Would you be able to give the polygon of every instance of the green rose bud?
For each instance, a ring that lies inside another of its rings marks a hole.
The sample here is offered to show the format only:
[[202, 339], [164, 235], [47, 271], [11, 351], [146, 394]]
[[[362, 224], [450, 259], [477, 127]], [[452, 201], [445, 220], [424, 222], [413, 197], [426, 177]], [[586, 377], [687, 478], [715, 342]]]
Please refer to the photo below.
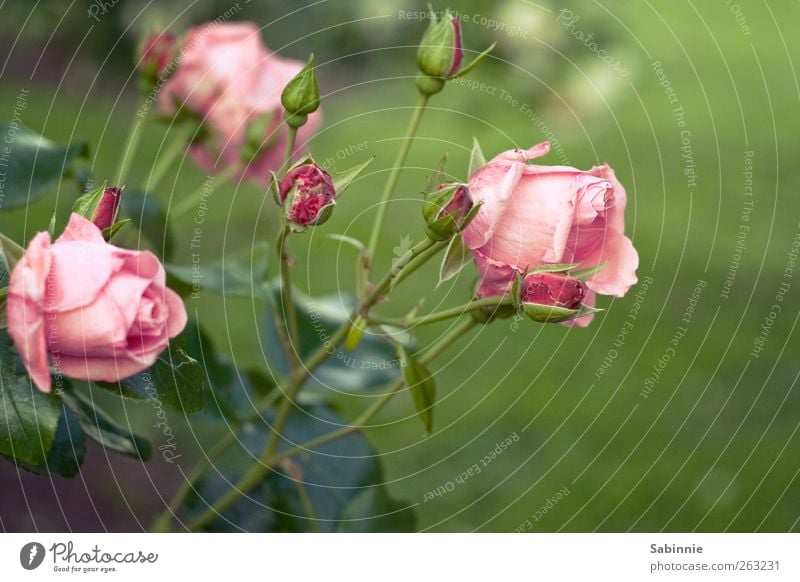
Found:
[[286, 113], [286, 121], [296, 128], [305, 123], [308, 114], [312, 113], [318, 109], [320, 104], [319, 90], [316, 75], [314, 69], [314, 57], [312, 54], [304, 68], [285, 86], [281, 96], [281, 101]]

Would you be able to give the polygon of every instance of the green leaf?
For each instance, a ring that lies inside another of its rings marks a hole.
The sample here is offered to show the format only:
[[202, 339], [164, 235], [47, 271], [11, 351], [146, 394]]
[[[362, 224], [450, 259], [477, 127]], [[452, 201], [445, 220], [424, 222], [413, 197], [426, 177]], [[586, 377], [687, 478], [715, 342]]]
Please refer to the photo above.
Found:
[[167, 227], [167, 221], [165, 213], [158, 200], [154, 195], [140, 190], [132, 189], [126, 189], [120, 203], [120, 216], [124, 216], [130, 219], [140, 232], [151, 244], [153, 249], [164, 258], [170, 258], [174, 247], [173, 239]]
[[[344, 510], [337, 531], [348, 533], [392, 533], [413, 532], [416, 528], [416, 517], [413, 506], [392, 498], [384, 482], [383, 476], [379, 474], [371, 480], [378, 484], [365, 489], [356, 495]], [[380, 471], [380, 467], [376, 462], [376, 468]]]
[[529, 303], [524, 303], [523, 308], [527, 316], [533, 320], [540, 323], [556, 323], [570, 320], [579, 317], [604, 311], [604, 310], [583, 305], [578, 309], [569, 309], [557, 306]]
[[211, 340], [196, 321], [190, 320], [184, 332], [186, 339], [186, 349], [190, 356], [197, 360], [205, 373], [207, 388], [204, 392], [206, 412], [220, 418], [225, 418], [230, 422], [239, 424], [254, 413], [254, 402], [275, 388], [275, 382], [258, 371], [237, 369], [231, 362], [216, 351]]
[[322, 237], [324, 238], [337, 241], [348, 244], [353, 247], [359, 251], [364, 251], [366, 247], [363, 242], [355, 238], [344, 235], [338, 234], [329, 234]]
[[202, 410], [204, 406], [204, 391], [206, 387], [204, 371], [200, 364], [186, 352], [186, 337], [182, 334], [171, 340], [169, 347], [161, 354], [155, 364], [144, 371], [115, 383], [97, 382], [98, 386], [132, 399], [141, 400], [149, 399], [188, 413]]
[[361, 341], [366, 330], [367, 323], [361, 316], [357, 316], [350, 327], [345, 342], [345, 349], [348, 351], [352, 351], [357, 348]]
[[551, 264], [545, 263], [546, 264], [541, 264], [525, 272], [527, 274], [548, 273], [554, 273], [552, 272], [561, 273], [561, 272], [565, 273], [569, 271], [577, 266], [577, 264], [559, 264], [555, 263]]
[[137, 459], [148, 460], [153, 452], [147, 440], [133, 433], [130, 429], [120, 425], [97, 405], [87, 396], [78, 392], [65, 391], [62, 397], [65, 402], [71, 409], [84, 433], [105, 448]]
[[39, 199], [64, 176], [75, 172], [77, 162], [80, 158], [88, 159], [88, 145], [83, 142], [65, 145], [57, 144], [24, 126], [14, 123], [0, 123], [0, 141], [9, 149], [3, 154], [7, 162], [4, 169], [5, 174], [4, 189], [5, 197], [0, 208], [5, 209], [25, 206]]
[[58, 399], [55, 395], [42, 393], [32, 383], [28, 377], [17, 374], [17, 358], [13, 344], [6, 331], [2, 330], [0, 334], [0, 454], [30, 465], [39, 465], [43, 464], [54, 441], [61, 411]]
[[454, 79], [463, 77], [470, 73], [495, 47], [497, 44], [497, 42], [493, 42], [492, 44], [469, 63], [462, 68], [457, 74], [451, 77], [451, 79]]
[[[335, 531], [347, 514], [352, 515], [363, 506], [353, 508], [353, 502], [366, 492], [383, 487], [383, 481], [375, 452], [361, 433], [354, 433], [340, 439], [327, 443], [312, 451], [292, 458], [292, 467], [290, 471], [280, 467], [273, 471], [247, 497], [243, 498], [207, 527], [207, 531], [242, 531], [307, 532], [313, 529], [297, 493], [297, 478], [308, 496], [318, 526], [324, 532]], [[237, 481], [263, 449], [271, 433], [272, 416], [265, 416], [262, 423], [251, 423], [242, 428], [238, 435], [242, 448], [231, 448], [215, 462], [216, 472], [210, 472], [197, 483], [197, 494], [187, 500], [187, 505], [193, 514], [207, 509], [208, 503], [230, 488], [230, 483]], [[287, 422], [279, 451], [320, 436], [346, 424], [346, 421], [324, 406], [312, 406], [294, 410]]]
[[573, 277], [582, 281], [586, 281], [597, 273], [605, 267], [607, 263], [603, 262], [597, 265], [583, 269], [577, 270], [570, 270], [569, 275]]
[[100, 187], [91, 190], [78, 197], [73, 204], [72, 211], [81, 215], [91, 221], [103, 197], [106, 187], [105, 181]]
[[455, 276], [471, 261], [472, 255], [466, 247], [460, 233], [456, 233], [450, 241], [447, 248], [442, 261], [439, 272], [439, 280], [437, 286], [449, 280]]
[[332, 176], [332, 180], [337, 197], [341, 195], [375, 158], [373, 157], [349, 170]]
[[428, 434], [432, 433], [433, 421], [433, 413], [436, 397], [436, 386], [434, 378], [425, 366], [419, 362], [402, 346], [398, 346], [398, 356], [403, 366], [404, 379], [414, 402], [418, 414]]
[[131, 222], [131, 219], [124, 219], [116, 222], [102, 231], [103, 238], [107, 241], [110, 241], [119, 230], [128, 223]]
[[71, 478], [77, 475], [85, 457], [85, 442], [84, 433], [76, 417], [66, 405], [62, 403], [54, 440], [44, 462], [40, 464], [31, 464], [17, 459], [16, 464], [25, 469], [40, 475], [56, 475]]
[[447, 181], [447, 175], [445, 171], [448, 159], [448, 153], [446, 152], [439, 161], [434, 171], [428, 179], [425, 192], [430, 194], [437, 190], [443, 183]]
[[24, 253], [24, 249], [14, 241], [0, 233], [0, 256], [3, 260], [3, 262], [8, 273], [11, 272], [22, 257]]
[[[334, 349], [326, 343], [341, 324], [350, 322], [350, 316], [355, 305], [354, 297], [346, 294], [311, 298], [294, 289], [293, 295], [299, 328], [299, 350], [301, 357], [307, 357], [321, 346], [329, 346], [331, 354], [321, 366], [316, 369], [303, 392], [329, 395], [331, 390], [348, 393], [357, 393], [380, 387], [398, 377], [400, 372], [393, 343], [389, 337], [377, 331], [366, 331], [356, 350], [348, 351], [342, 348]], [[262, 331], [262, 346], [273, 373], [284, 374], [289, 371], [289, 358], [284, 352], [275, 327], [275, 320], [272, 310], [266, 310]], [[278, 285], [272, 284], [276, 302]]]
[[171, 264], [165, 264], [165, 268], [172, 279], [177, 280], [191, 290], [193, 298], [199, 296], [200, 290], [205, 289], [229, 297], [254, 297], [265, 300], [270, 298], [269, 284], [266, 280], [268, 264], [268, 248], [266, 243], [259, 243], [251, 250], [225, 258], [218, 262], [206, 264], [199, 262], [190, 266]]
[[470, 156], [468, 171], [468, 176], [472, 176], [478, 169], [486, 165], [486, 160], [477, 138], [473, 137], [473, 145]]

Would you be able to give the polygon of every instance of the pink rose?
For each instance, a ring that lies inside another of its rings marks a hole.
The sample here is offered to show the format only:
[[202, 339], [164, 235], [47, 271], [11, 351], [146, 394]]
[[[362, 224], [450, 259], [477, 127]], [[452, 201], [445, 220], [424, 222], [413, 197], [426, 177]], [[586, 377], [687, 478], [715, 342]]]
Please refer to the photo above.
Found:
[[[472, 175], [469, 182], [474, 201], [484, 203], [477, 215], [464, 231], [464, 241], [472, 253], [481, 276], [478, 294], [482, 297], [506, 294], [509, 290], [516, 274], [543, 264], [578, 264], [580, 269], [606, 264], [585, 282], [588, 292], [583, 304], [593, 306], [595, 294], [623, 296], [637, 280], [638, 255], [631, 242], [624, 234], [625, 191], [607, 164], [584, 171], [565, 166], [545, 166], [526, 164], [527, 160], [545, 155], [549, 150], [549, 142], [543, 142], [526, 151], [517, 149], [502, 153]], [[586, 326], [592, 317], [585, 316], [572, 321], [575, 325]]]
[[181, 298], [165, 286], [165, 270], [151, 252], [121, 249], [106, 243], [98, 227], [74, 212], [63, 234], [52, 245], [48, 232], [40, 232], [33, 238], [23, 256], [11, 273], [7, 303], [8, 330], [32, 379], [40, 390], [49, 392], [51, 384], [49, 360], [59, 372], [77, 379], [107, 381], [116, 381], [142, 371], [153, 364], [172, 338], [179, 334], [186, 325], [187, 315]]
[[[206, 24], [193, 29], [186, 35], [176, 72], [164, 85], [159, 95], [159, 108], [163, 114], [173, 116], [182, 107], [201, 118], [210, 132], [209, 140], [191, 147], [191, 154], [196, 163], [208, 171], [218, 172], [222, 169], [242, 162], [243, 152], [247, 150], [248, 130], [254, 122], [259, 121], [258, 154], [241, 174], [265, 186], [270, 183], [270, 172], [280, 169], [288, 131], [283, 121], [281, 94], [284, 87], [303, 67], [303, 63], [270, 53], [261, 40], [259, 27], [253, 23]], [[298, 145], [311, 137], [319, 125], [320, 117], [317, 113], [309, 116], [309, 122], [298, 131]]]

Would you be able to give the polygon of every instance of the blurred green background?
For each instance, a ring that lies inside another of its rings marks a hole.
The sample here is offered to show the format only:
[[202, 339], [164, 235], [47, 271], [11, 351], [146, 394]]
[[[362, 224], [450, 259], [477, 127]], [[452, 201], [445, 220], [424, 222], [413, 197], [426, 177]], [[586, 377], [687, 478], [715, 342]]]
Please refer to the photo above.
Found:
[[[588, 167], [608, 161], [628, 191], [627, 230], [640, 254], [639, 284], [623, 299], [600, 298], [605, 311], [585, 330], [500, 320], [471, 335], [434, 364], [439, 391], [434, 434], [426, 438], [407, 395], [396, 398], [366, 435], [382, 455], [391, 492], [417, 507], [419, 529], [437, 531], [783, 531], [799, 529], [800, 505], [798, 317], [800, 284], [791, 246], [800, 231], [798, 118], [800, 42], [791, 24], [800, 18], [798, 3], [547, 1], [454, 2], [469, 52], [498, 41], [495, 53], [461, 84], [452, 83], [431, 101], [382, 233], [378, 272], [390, 265], [393, 249], [404, 236], [423, 237], [419, 194], [442, 153], [450, 152], [449, 173], [464, 180], [473, 135], [488, 155], [550, 139], [554, 147], [543, 163]], [[58, 142], [85, 139], [92, 144], [94, 177], [101, 180], [112, 173], [138, 100], [131, 58], [137, 35], [157, 21], [178, 32], [237, 7], [234, 19], [260, 22], [267, 46], [295, 59], [317, 54], [326, 125], [310, 145], [315, 157], [341, 170], [374, 156], [370, 172], [346, 193], [329, 224], [293, 241], [298, 285], [313, 295], [351, 290], [355, 251], [323, 237], [331, 232], [367, 239], [378, 196], [414, 103], [415, 47], [426, 24], [406, 14], [424, 9], [424, 2], [335, 0], [319, 2], [118, 2], [92, 20], [89, 3], [5, 1], [0, 9], [5, 61], [0, 69], [0, 118], [10, 118], [20, 89], [29, 89], [23, 123]], [[277, 211], [258, 187], [245, 185], [214, 194], [203, 234], [203, 260], [212, 261], [276, 234]], [[265, 367], [256, 335], [262, 305], [205, 294], [187, 305], [212, 332], [216, 346], [242, 364]], [[467, 301], [476, 274], [470, 266], [456, 281], [435, 289], [437, 265], [430, 265], [403, 285], [381, 312], [399, 315], [424, 296], [426, 310]], [[77, 191], [69, 184], [29, 208], [0, 215], [0, 230], [22, 241], [45, 228], [56, 204], [62, 224]], [[164, 125], [150, 124], [128, 182], [143, 182], [167, 140]], [[177, 200], [199, 187], [206, 175], [183, 159], [157, 195], [162, 201]], [[179, 439], [188, 458], [198, 454], [194, 442], [205, 421], [193, 417]], [[178, 257], [188, 261], [191, 223], [174, 223]], [[368, 395], [336, 398], [344, 417], [353, 418], [369, 401]], [[145, 434], [153, 415], [147, 404], [125, 406]], [[518, 440], [485, 466], [480, 462], [499, 442], [516, 433]], [[448, 331], [444, 324], [419, 331], [422, 345]], [[453, 490], [426, 502], [424, 494], [449, 482]], [[455, 478], [477, 463], [482, 471], [459, 484]], [[122, 483], [118, 488], [132, 499], [146, 493]], [[88, 491], [102, 498], [103, 484], [87, 482]], [[767, 338], [762, 352], [752, 353], [757, 337]], [[777, 302], [782, 312], [768, 318]], [[690, 323], [680, 322], [691, 307]], [[753, 197], [744, 196], [751, 179]]]

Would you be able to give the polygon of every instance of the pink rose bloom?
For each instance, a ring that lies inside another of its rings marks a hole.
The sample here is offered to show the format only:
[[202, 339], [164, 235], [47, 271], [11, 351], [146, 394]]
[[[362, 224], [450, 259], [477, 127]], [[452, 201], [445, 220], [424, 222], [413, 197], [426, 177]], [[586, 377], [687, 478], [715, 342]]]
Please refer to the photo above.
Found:
[[98, 227], [74, 212], [63, 234], [52, 245], [48, 232], [37, 233], [11, 274], [7, 302], [8, 330], [32, 379], [40, 390], [48, 393], [52, 384], [48, 365], [50, 360], [58, 372], [77, 379], [113, 382], [140, 372], [153, 364], [172, 338], [179, 334], [186, 325], [187, 315], [181, 298], [165, 286], [165, 271], [156, 257], [150, 252], [121, 249], [106, 243]]
[[[604, 267], [585, 282], [588, 291], [583, 304], [593, 306], [596, 294], [623, 296], [637, 280], [638, 255], [631, 242], [624, 234], [625, 191], [607, 164], [583, 171], [567, 166], [546, 166], [527, 164], [527, 160], [546, 155], [549, 150], [549, 142], [543, 142], [526, 151], [517, 149], [500, 154], [470, 177], [469, 183], [475, 203], [484, 203], [475, 218], [464, 231], [464, 242], [472, 252], [481, 277], [478, 295], [482, 297], [505, 294], [509, 291], [516, 273], [544, 264], [578, 264], [579, 270], [605, 263]], [[592, 316], [586, 316], [567, 322], [579, 326], [588, 325]]]
[[[186, 36], [176, 72], [164, 85], [159, 94], [159, 108], [163, 114], [173, 116], [182, 107], [202, 119], [210, 131], [210, 141], [191, 147], [191, 155], [195, 162], [207, 171], [214, 172], [241, 162], [250, 124], [267, 116], [269, 120], [264, 127], [258, 155], [241, 174], [265, 186], [270, 182], [270, 171], [277, 171], [281, 166], [288, 131], [284, 122], [280, 97], [284, 87], [304, 67], [302, 62], [283, 58], [269, 51], [262, 42], [259, 27], [253, 23], [205, 24], [190, 30]], [[313, 135], [320, 123], [320, 114], [315, 112], [298, 132], [298, 145]]]

